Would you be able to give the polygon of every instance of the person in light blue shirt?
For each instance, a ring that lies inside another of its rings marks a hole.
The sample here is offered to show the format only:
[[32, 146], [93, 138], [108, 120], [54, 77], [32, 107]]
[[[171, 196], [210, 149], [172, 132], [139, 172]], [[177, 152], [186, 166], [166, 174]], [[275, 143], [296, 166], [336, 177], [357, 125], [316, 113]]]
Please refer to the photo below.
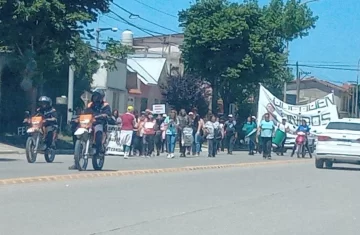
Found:
[[166, 135], [166, 140], [168, 148], [167, 147], [168, 153], [167, 159], [168, 158], [173, 158], [175, 157], [174, 154], [175, 147], [177, 135], [177, 131], [179, 122], [177, 117], [177, 113], [176, 110], [172, 110], [170, 114], [164, 121], [165, 124], [167, 124]]
[[262, 141], [263, 157], [265, 160], [266, 158], [271, 159], [271, 155], [272, 137], [275, 129], [275, 125], [274, 122], [270, 120], [270, 117], [268, 113], [267, 112], [264, 116], [264, 118], [260, 123], [258, 131], [258, 135], [259, 133]]

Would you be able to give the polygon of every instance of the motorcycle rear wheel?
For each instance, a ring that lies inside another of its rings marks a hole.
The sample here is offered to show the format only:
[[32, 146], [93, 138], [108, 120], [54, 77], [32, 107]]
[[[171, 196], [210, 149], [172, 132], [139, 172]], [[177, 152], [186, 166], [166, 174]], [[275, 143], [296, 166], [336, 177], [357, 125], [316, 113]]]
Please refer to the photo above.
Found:
[[27, 138], [26, 145], [26, 156], [28, 163], [35, 163], [37, 158], [37, 153], [33, 152], [35, 151], [36, 141], [32, 136], [31, 136]]
[[87, 168], [88, 162], [88, 158], [85, 158], [85, 154], [86, 142], [79, 140], [77, 140], [75, 144], [74, 155], [75, 164], [76, 168], [80, 171], [85, 171]]
[[55, 151], [56, 150], [49, 148], [45, 150], [44, 155], [45, 159], [47, 163], [52, 163], [54, 161], [55, 157]]

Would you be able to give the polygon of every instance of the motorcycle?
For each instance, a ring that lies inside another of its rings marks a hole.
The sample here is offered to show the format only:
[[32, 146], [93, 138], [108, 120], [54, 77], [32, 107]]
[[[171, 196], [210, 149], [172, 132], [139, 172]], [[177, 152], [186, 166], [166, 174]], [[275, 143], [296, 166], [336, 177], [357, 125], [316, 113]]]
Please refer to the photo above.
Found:
[[28, 127], [27, 131], [28, 137], [26, 143], [26, 156], [28, 163], [32, 163], [36, 162], [38, 152], [39, 153], [44, 153], [44, 155], [46, 162], [51, 163], [55, 160], [55, 150], [51, 146], [53, 136], [50, 134], [54, 131], [53, 127], [44, 127], [44, 118], [41, 116], [32, 116], [34, 117], [28, 118], [29, 129]]
[[77, 138], [75, 145], [74, 153], [75, 165], [79, 171], [83, 171], [87, 169], [88, 161], [89, 158], [93, 158], [92, 159], [93, 170], [102, 170], [104, 163], [105, 157], [103, 153], [101, 153], [101, 147], [97, 146], [96, 147], [96, 143], [102, 143], [103, 135], [102, 125], [97, 125], [93, 126], [94, 122], [96, 121], [96, 117], [92, 114], [81, 114], [79, 117], [79, 125], [77, 129], [74, 134]]
[[306, 154], [305, 149], [306, 137], [306, 133], [302, 132], [298, 132], [297, 135], [296, 140], [295, 138], [296, 150], [297, 158], [300, 158], [300, 153], [303, 159], [304, 158]]

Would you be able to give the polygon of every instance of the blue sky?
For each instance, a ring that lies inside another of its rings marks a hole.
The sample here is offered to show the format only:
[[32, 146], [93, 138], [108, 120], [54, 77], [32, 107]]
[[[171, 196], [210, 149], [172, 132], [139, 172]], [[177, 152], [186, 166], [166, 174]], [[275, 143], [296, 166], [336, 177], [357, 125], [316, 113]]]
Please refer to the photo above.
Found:
[[[332, 69], [301, 67], [304, 72], [311, 72], [311, 75], [320, 79], [335, 82], [339, 82], [356, 81], [357, 71], [347, 71], [337, 70], [337, 68], [353, 69], [357, 69], [357, 64], [360, 57], [360, 0], [318, 0], [320, 1], [308, 3], [309, 6], [319, 18], [315, 29], [311, 30], [310, 35], [306, 38], [294, 40], [290, 45], [290, 54], [289, 63], [294, 63], [297, 61], [303, 65], [332, 67]], [[189, 7], [192, 0], [130, 0], [126, 1], [114, 0], [114, 2], [131, 12], [153, 22], [177, 32], [181, 32], [181, 28], [179, 28], [177, 18], [169, 15], [176, 16], [178, 11]], [[89, 28], [104, 27], [117, 27], [120, 31], [116, 33], [111, 32], [101, 32], [101, 39], [105, 40], [109, 37], [116, 39], [120, 39], [122, 30], [129, 29], [133, 31], [135, 37], [146, 36], [150, 36], [133, 27], [126, 24], [110, 18], [107, 16], [102, 16], [99, 21], [89, 26]], [[140, 19], [129, 19], [129, 14], [112, 5], [111, 9], [135, 25], [161, 33], [168, 34], [173, 32], [146, 22]], [[139, 3], [141, 2], [168, 14], [161, 13]], [[262, 4], [267, 4], [270, 0], [258, 0]], [[108, 15], [117, 18], [112, 13]]]

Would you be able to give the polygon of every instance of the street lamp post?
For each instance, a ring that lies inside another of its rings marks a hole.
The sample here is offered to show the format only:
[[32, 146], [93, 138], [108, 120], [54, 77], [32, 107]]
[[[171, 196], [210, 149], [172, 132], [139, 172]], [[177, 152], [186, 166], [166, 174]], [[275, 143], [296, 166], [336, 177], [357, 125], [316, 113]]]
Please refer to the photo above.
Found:
[[68, 87], [67, 108], [67, 122], [70, 123], [73, 113], [73, 104], [74, 86], [74, 68], [72, 64], [71, 66], [71, 60], [74, 56], [74, 53], [71, 53], [70, 56], [69, 74], [68, 77]]
[[96, 31], [96, 50], [99, 51], [100, 36], [100, 32], [105, 31], [110, 31], [117, 32], [118, 30], [118, 28], [114, 27], [112, 28], [97, 28]]

